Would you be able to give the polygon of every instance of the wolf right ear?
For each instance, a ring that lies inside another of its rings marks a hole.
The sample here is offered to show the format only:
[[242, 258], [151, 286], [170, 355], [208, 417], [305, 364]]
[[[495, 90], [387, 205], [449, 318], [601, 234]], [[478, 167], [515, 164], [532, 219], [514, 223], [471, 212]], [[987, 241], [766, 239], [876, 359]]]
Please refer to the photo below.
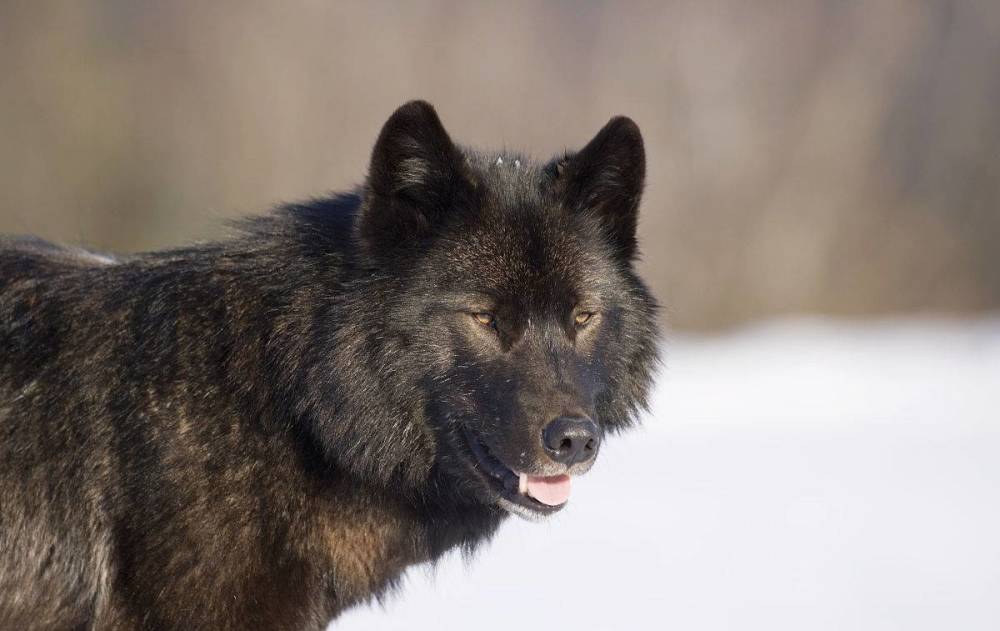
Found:
[[643, 142], [638, 126], [628, 117], [618, 116], [610, 120], [586, 146], [577, 153], [553, 160], [547, 169], [564, 206], [571, 212], [589, 214], [598, 218], [610, 242], [625, 260], [630, 260], [635, 256], [637, 247], [635, 236], [638, 218], [638, 208], [645, 180], [645, 156]]
[[432, 106], [428, 102], [416, 100], [406, 103], [394, 112], [383, 127], [373, 150], [366, 187], [366, 201], [359, 227], [361, 237], [380, 249], [389, 248], [426, 233], [455, 207], [455, 197], [468, 191], [471, 186], [464, 169], [464, 159], [449, 137]]

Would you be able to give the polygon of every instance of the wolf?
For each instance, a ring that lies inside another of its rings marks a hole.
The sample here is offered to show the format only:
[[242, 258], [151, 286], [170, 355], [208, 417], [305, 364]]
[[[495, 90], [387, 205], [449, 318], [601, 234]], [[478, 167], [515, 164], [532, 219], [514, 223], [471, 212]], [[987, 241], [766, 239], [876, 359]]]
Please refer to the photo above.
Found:
[[646, 172], [641, 132], [631, 119], [616, 116], [583, 148], [540, 163], [511, 152], [480, 152], [455, 145], [430, 104], [415, 100], [394, 111], [376, 140], [364, 184], [353, 191], [289, 205], [239, 223], [230, 239], [137, 255], [106, 255], [26, 237], [0, 241], [0, 629], [135, 630], [322, 629], [344, 609], [386, 594], [410, 565], [433, 561], [451, 549], [472, 550], [491, 537], [509, 514], [538, 519], [562, 509], [570, 497], [571, 479], [590, 469], [605, 438], [634, 424], [644, 407], [657, 360], [657, 304], [636, 272], [638, 210]]

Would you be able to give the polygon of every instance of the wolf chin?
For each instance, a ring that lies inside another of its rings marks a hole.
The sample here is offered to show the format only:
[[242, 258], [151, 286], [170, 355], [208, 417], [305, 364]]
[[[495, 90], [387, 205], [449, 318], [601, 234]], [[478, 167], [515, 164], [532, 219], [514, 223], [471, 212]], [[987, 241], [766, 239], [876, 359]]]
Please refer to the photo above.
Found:
[[0, 629], [132, 630], [321, 629], [343, 609], [386, 593], [408, 566], [487, 541], [509, 513], [541, 519], [567, 503], [572, 477], [588, 471], [606, 437], [631, 425], [645, 404], [656, 357], [655, 303], [635, 270], [637, 216], [646, 165], [640, 131], [628, 117], [613, 118], [583, 149], [539, 164], [517, 154], [476, 152], [453, 144], [431, 105], [415, 100], [390, 117], [376, 141], [365, 184], [356, 191], [283, 207], [241, 223], [230, 240], [120, 258], [21, 237], [0, 240]]

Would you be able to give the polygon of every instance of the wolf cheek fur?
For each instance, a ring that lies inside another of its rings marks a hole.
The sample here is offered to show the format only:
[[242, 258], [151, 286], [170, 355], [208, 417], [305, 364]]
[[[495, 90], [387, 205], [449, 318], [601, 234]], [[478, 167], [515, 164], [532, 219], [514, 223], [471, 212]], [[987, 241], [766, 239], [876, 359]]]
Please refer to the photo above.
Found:
[[477, 153], [454, 145], [429, 104], [413, 101], [393, 113], [376, 142], [365, 187], [355, 192], [282, 208], [242, 223], [241, 234], [225, 242], [114, 259], [27, 239], [0, 241], [0, 629], [319, 629], [344, 608], [382, 594], [410, 564], [434, 559], [458, 545], [469, 549], [492, 535], [508, 511], [536, 517], [559, 509], [569, 492], [570, 477], [587, 471], [606, 435], [628, 426], [645, 404], [656, 354], [655, 303], [634, 270], [637, 213], [644, 177], [644, 150], [637, 126], [626, 118], [612, 119], [584, 149], [539, 166], [520, 156]]

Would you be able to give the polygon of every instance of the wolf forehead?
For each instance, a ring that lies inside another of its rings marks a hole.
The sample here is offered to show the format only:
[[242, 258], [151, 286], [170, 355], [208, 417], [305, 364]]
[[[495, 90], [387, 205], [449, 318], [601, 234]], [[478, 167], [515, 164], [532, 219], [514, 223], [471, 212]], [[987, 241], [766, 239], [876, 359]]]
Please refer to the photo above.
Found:
[[[467, 213], [472, 221], [459, 223], [455, 229], [442, 235], [443, 247], [431, 248], [427, 253], [429, 266], [438, 271], [440, 280], [481, 283], [495, 289], [506, 287], [514, 291], [524, 291], [537, 282], [550, 289], [556, 283], [565, 288], [585, 288], [596, 293], [611, 287], [609, 281], [615, 268], [613, 251], [608, 248], [596, 222], [591, 224], [569, 215], [553, 192], [554, 170], [560, 158], [541, 163], [521, 153], [485, 151], [462, 147], [467, 175], [476, 182], [480, 194], [473, 203], [475, 207], [455, 209], [459, 213]], [[450, 265], [440, 265], [437, 258], [447, 258]]]
[[513, 208], [520, 206], [527, 207], [537, 207], [551, 201], [546, 194], [553, 182], [554, 164], [557, 160], [540, 162], [520, 152], [487, 150], [461, 145], [458, 149], [462, 157], [466, 174], [480, 186], [484, 195], [495, 204]]

